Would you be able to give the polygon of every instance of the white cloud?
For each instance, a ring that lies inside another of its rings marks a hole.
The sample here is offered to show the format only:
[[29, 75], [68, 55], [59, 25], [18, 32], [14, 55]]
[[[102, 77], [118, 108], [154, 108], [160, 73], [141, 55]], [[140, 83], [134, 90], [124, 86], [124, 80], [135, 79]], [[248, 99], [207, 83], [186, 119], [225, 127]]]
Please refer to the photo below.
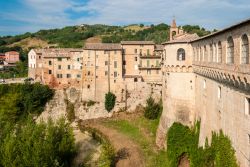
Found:
[[[148, 23], [162, 23], [160, 22], [170, 23], [175, 14], [178, 24], [195, 24], [203, 26], [210, 29], [217, 28], [223, 28], [250, 16], [250, 5], [249, 0], [237, 0], [237, 2], [233, 0], [156, 0], [127, 0], [125, 1], [117, 0], [41, 0], [20, 0], [27, 9], [18, 10], [10, 14], [6, 12], [4, 16], [10, 19], [19, 21], [26, 22], [28, 26], [33, 25], [36, 27], [45, 27], [49, 28], [62, 27], [68, 25], [81, 24], [85, 23], [90, 24], [100, 23], [105, 24], [115, 24]], [[78, 18], [72, 19], [71, 13], [67, 12], [70, 10], [78, 14]]]

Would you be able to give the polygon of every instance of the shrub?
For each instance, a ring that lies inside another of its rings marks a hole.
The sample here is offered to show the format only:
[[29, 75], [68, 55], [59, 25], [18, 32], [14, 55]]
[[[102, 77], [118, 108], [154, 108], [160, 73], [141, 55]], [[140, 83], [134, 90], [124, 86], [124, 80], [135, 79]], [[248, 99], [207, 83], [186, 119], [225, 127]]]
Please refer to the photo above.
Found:
[[75, 117], [74, 104], [69, 101], [70, 100], [65, 100], [66, 105], [67, 119], [71, 122], [73, 122], [75, 119]]
[[170, 128], [167, 135], [167, 154], [170, 161], [170, 166], [174, 167], [178, 166], [181, 157], [185, 154], [188, 156], [190, 163], [190, 167], [205, 167], [209, 166], [222, 167], [226, 166], [229, 167], [237, 167], [236, 159], [234, 153], [234, 151], [231, 145], [229, 138], [223, 135], [222, 131], [218, 134], [213, 132], [211, 146], [209, 146], [207, 140], [204, 148], [198, 146], [199, 136], [200, 123], [198, 121], [195, 126], [191, 129], [187, 126], [185, 126], [179, 123], [174, 123]]
[[147, 104], [145, 108], [144, 107], [145, 113], [144, 111], [144, 116], [149, 119], [154, 119], [158, 118], [158, 117], [160, 114], [162, 110], [162, 103], [161, 101], [157, 103], [155, 103], [154, 99], [151, 97], [150, 96], [147, 100]]
[[113, 93], [110, 92], [106, 94], [105, 97], [105, 109], [109, 112], [113, 109], [115, 105], [116, 97]]

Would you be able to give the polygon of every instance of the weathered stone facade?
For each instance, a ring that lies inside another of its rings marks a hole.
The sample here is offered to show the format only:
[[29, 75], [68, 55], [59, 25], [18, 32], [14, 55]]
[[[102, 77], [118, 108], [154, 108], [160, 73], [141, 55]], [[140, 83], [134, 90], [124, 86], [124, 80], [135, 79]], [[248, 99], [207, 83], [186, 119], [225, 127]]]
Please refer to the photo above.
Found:
[[[197, 38], [188, 34], [179, 35], [164, 44], [166, 55], [162, 69], [163, 73], [163, 102], [164, 108], [158, 129], [156, 143], [161, 147], [166, 145], [166, 134], [169, 127], [176, 121], [188, 125], [192, 125], [196, 120], [201, 120], [200, 138], [199, 142], [201, 146], [204, 146], [207, 137], [210, 142], [212, 131], [218, 132], [220, 129], [231, 139], [240, 166], [246, 167], [250, 167], [250, 102], [249, 97], [250, 87], [249, 44], [248, 40], [250, 36], [250, 19], [241, 23], [202, 38]], [[176, 25], [170, 29], [176, 31]], [[186, 55], [183, 61], [183, 53]]]

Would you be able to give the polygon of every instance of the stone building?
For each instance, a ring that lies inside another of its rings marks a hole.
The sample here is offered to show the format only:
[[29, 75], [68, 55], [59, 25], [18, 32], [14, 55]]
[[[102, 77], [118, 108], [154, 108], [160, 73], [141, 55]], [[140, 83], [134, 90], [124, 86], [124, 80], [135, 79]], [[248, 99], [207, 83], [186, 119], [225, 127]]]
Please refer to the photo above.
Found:
[[122, 99], [124, 95], [124, 90], [132, 90], [137, 88], [137, 82], [144, 82], [150, 84], [157, 84], [161, 85], [161, 77], [160, 68], [163, 49], [162, 45], [156, 45], [151, 41], [124, 41], [117, 44], [91, 43], [87, 43], [83, 49], [33, 49], [28, 53], [29, 63], [29, 77], [48, 85], [58, 88], [74, 87], [82, 91], [82, 100], [88, 100], [103, 101], [105, 94], [109, 91], [115, 93], [118, 99]]
[[19, 54], [18, 52], [14, 51], [9, 51], [11, 52], [6, 52], [5, 55], [5, 61], [10, 64], [14, 64], [20, 61]]
[[40, 81], [41, 83], [60, 88], [64, 88], [72, 86], [80, 87], [82, 82], [82, 56], [83, 52], [82, 49], [33, 49], [28, 53], [29, 65], [29, 74], [28, 72], [29, 77], [33, 78], [37, 81]]
[[[160, 146], [164, 146], [167, 129], [171, 126], [173, 122], [177, 121], [187, 125], [191, 125], [197, 120], [201, 120], [201, 124], [199, 144], [204, 147], [206, 137], [210, 142], [212, 131], [218, 132], [220, 129], [231, 139], [233, 147], [236, 151], [236, 155], [239, 162], [240, 166], [246, 167], [250, 167], [250, 92], [249, 42], [250, 32], [250, 20], [245, 21], [207, 36], [198, 39], [196, 34], [187, 34], [179, 35], [168, 42], [164, 43], [164, 48], [166, 52], [166, 58], [162, 69], [163, 73], [163, 99], [164, 109], [158, 129], [156, 142]], [[176, 26], [172, 26], [171, 31], [177, 31]]]

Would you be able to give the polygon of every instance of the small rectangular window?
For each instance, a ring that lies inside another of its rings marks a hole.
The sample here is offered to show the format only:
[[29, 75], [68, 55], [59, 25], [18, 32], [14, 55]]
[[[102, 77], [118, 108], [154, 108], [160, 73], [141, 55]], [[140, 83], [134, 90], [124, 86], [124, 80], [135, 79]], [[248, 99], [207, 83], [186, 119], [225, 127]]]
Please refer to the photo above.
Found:
[[117, 77], [117, 72], [114, 72], [114, 77]]
[[52, 74], [52, 70], [49, 70], [49, 74]]
[[77, 74], [77, 78], [81, 78], [81, 74]]
[[108, 65], [108, 61], [105, 61], [105, 65]]
[[149, 49], [147, 49], [147, 55], [151, 54], [150, 53]]
[[52, 61], [49, 61], [49, 65], [52, 65]]
[[137, 61], [137, 57], [135, 57], [135, 61]]
[[67, 78], [71, 78], [71, 74], [67, 74]]
[[88, 71], [88, 75], [89, 77], [91, 73], [89, 72], [91, 71]]
[[137, 49], [136, 50], [135, 48], [134, 53], [137, 54]]
[[134, 78], [134, 82], [138, 82], [138, 79], [136, 78]]
[[221, 87], [219, 85], [218, 90], [218, 99], [221, 99]]
[[87, 85], [87, 88], [90, 89], [90, 85]]
[[61, 65], [58, 65], [58, 69], [60, 70], [61, 69]]
[[123, 61], [123, 65], [126, 65], [126, 61]]
[[62, 58], [57, 58], [58, 61], [62, 61]]
[[68, 65], [68, 69], [71, 69], [71, 67], [72, 66]]
[[245, 113], [246, 115], [250, 115], [250, 98], [247, 98], [246, 96], [245, 101]]

